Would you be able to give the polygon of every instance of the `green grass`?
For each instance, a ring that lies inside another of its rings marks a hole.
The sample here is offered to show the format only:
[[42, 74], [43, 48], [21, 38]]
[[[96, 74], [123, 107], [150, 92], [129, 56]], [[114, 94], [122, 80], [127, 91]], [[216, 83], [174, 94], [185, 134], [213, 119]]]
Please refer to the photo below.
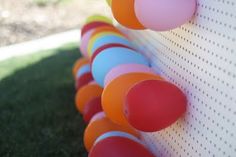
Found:
[[71, 67], [79, 55], [77, 48], [73, 45], [68, 45], [68, 46], [55, 50], [47, 51], [23, 57], [8, 60], [0, 63], [0, 157], [51, 157], [55, 156], [60, 157], [83, 157], [87, 156], [82, 141], [84, 128], [85, 126], [80, 115], [79, 115], [74, 106], [74, 83], [71, 74]]

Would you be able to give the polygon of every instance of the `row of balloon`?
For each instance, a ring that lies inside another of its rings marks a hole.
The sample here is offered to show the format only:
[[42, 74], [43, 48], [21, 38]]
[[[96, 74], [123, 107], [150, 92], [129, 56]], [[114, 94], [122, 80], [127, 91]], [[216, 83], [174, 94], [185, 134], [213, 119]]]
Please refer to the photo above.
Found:
[[196, 10], [196, 0], [106, 0], [110, 6], [114, 17], [120, 24], [128, 28], [141, 30], [147, 28], [156, 31], [167, 31], [175, 28], [180, 26], [190, 20], [193, 16]]
[[99, 15], [94, 15], [87, 18], [86, 22], [81, 31], [81, 42], [80, 49], [83, 57], [77, 60], [73, 68], [73, 72], [75, 80], [76, 91], [75, 101], [78, 111], [83, 115], [84, 121], [88, 123], [84, 133], [84, 143], [86, 148], [89, 153], [89, 157], [107, 157], [113, 154], [124, 157], [136, 156], [154, 157], [140, 140], [140, 131], [147, 132], [153, 132], [161, 130], [169, 126], [175, 122], [182, 116], [186, 109], [186, 98], [182, 91], [175, 86], [158, 75], [155, 72], [150, 66], [148, 59], [139, 52], [134, 44], [130, 42], [129, 38], [113, 25], [109, 18]]

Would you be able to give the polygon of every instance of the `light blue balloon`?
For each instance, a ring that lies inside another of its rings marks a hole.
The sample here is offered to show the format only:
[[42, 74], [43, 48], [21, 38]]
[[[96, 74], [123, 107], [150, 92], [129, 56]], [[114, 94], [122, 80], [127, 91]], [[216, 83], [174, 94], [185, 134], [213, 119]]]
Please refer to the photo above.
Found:
[[144, 145], [144, 143], [136, 137], [128, 133], [119, 131], [109, 131], [111, 132], [107, 132], [103, 134], [99, 137], [98, 137], [94, 143], [95, 146], [98, 142], [99, 142], [105, 139], [113, 137], [117, 137], [126, 138], [136, 142], [140, 144]]
[[86, 73], [90, 72], [91, 71], [90, 66], [90, 64], [87, 64], [83, 65], [77, 72], [77, 76], [76, 74], [77, 78], [81, 76]]
[[106, 35], [102, 36], [96, 39], [93, 45], [92, 46], [92, 50], [91, 48], [92, 54], [100, 47], [107, 44], [115, 43], [122, 44], [128, 46], [132, 48], [135, 48], [135, 46], [128, 40], [122, 37], [114, 35]]
[[104, 87], [104, 81], [105, 77], [110, 70], [118, 65], [125, 64], [133, 63], [138, 64], [142, 64], [148, 66], [149, 66], [149, 63], [147, 59], [141, 54], [140, 54], [133, 50], [125, 48], [117, 47], [112, 47], [114, 48], [109, 48], [104, 50], [99, 54], [96, 57], [93, 62], [92, 67], [92, 74], [95, 80], [100, 86]]

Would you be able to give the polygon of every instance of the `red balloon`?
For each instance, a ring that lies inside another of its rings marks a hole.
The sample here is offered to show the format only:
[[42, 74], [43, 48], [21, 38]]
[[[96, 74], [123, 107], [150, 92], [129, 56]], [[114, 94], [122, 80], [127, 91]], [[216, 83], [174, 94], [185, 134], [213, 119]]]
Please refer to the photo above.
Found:
[[110, 44], [106, 44], [102, 46], [97, 49], [96, 50], [93, 54], [91, 58], [91, 61], [90, 62], [92, 66], [93, 61], [98, 54], [104, 50], [108, 48], [116, 47], [120, 47], [127, 48], [133, 50], [134, 50], [134, 49], [128, 46], [121, 44], [117, 43], [114, 43]]
[[84, 108], [83, 114], [83, 118], [86, 123], [90, 123], [89, 122], [93, 116], [97, 113], [102, 111], [101, 101], [101, 97], [98, 97], [94, 98], [87, 103]]
[[93, 81], [93, 77], [91, 73], [89, 72], [87, 73], [86, 73], [77, 78], [76, 79], [76, 86], [75, 84], [76, 88], [76, 92], [78, 90], [85, 85], [86, 85], [90, 82]]
[[87, 32], [92, 29], [97, 28], [95, 27], [108, 26], [115, 27], [111, 25], [111, 24], [103, 22], [101, 22], [95, 21], [97, 22], [92, 22], [87, 24], [82, 27], [81, 32], [81, 36], [82, 36]]
[[179, 117], [186, 111], [187, 101], [186, 97], [180, 89], [174, 85], [166, 81], [160, 80], [146, 80], [141, 82], [140, 82], [135, 85], [129, 90], [127, 95], [125, 101], [124, 113], [129, 123], [135, 128], [142, 131], [148, 132], [152, 132], [161, 130], [169, 126], [178, 120]]
[[89, 154], [89, 157], [155, 157], [150, 151], [146, 149], [143, 145], [132, 140], [124, 137], [110, 137], [100, 141], [94, 145]]

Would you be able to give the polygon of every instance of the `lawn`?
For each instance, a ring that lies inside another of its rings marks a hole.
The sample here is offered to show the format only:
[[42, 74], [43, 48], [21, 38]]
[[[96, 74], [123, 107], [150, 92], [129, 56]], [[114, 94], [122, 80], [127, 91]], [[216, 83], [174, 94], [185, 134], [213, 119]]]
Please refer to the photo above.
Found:
[[81, 117], [74, 107], [74, 83], [71, 74], [71, 68], [74, 62], [79, 56], [78, 50], [74, 44], [71, 44], [58, 49], [42, 52], [22, 57], [11, 59], [0, 63], [0, 156], [3, 157], [60, 157], [83, 157], [87, 156], [82, 142], [83, 136], [84, 124]]

